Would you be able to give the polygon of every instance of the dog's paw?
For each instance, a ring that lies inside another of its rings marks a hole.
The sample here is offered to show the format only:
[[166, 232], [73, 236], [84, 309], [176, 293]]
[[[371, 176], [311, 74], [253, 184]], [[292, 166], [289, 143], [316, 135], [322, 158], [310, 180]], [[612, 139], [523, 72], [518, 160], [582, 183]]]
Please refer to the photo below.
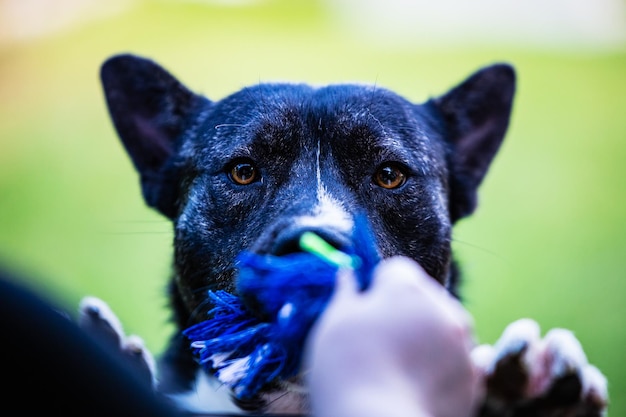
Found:
[[146, 348], [142, 339], [135, 335], [126, 336], [119, 319], [105, 302], [95, 297], [84, 297], [79, 304], [78, 324], [80, 328], [114, 353], [119, 355], [131, 368], [136, 371], [139, 377], [147, 382], [154, 388], [156, 384], [155, 361], [150, 351]]
[[580, 343], [570, 331], [563, 329], [552, 329], [542, 339], [538, 323], [529, 319], [521, 319], [509, 325], [495, 345], [482, 345], [475, 348], [471, 355], [475, 364], [484, 375], [486, 386], [486, 398], [479, 417], [505, 416], [516, 417], [528, 416], [539, 417], [593, 417], [605, 415], [608, 402], [607, 381], [603, 374], [594, 366], [589, 363]]

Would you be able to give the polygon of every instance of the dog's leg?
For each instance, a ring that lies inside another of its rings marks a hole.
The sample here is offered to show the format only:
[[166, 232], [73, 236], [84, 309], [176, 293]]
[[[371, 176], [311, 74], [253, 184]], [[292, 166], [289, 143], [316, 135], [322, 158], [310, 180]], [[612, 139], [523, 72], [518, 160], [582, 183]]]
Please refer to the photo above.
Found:
[[105, 302], [95, 297], [84, 297], [79, 304], [79, 312], [78, 323], [81, 328], [105, 347], [121, 357], [137, 374], [140, 378], [148, 383], [154, 388], [156, 384], [155, 363], [154, 358], [150, 351], [146, 348], [142, 339], [135, 335], [125, 335], [121, 322]]
[[580, 343], [569, 330], [561, 329], [552, 329], [542, 339], [538, 323], [529, 319], [521, 319], [509, 325], [495, 345], [481, 345], [474, 349], [472, 356], [474, 362], [484, 375], [487, 391], [487, 396], [479, 416], [484, 417], [505, 416], [510, 417], [597, 417], [605, 415], [608, 402], [606, 377], [594, 366], [589, 364]]

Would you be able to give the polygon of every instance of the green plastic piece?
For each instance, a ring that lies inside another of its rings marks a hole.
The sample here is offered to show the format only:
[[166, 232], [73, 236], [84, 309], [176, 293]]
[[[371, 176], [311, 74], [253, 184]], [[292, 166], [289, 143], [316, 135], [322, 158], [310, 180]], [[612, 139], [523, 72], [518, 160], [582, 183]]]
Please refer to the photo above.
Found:
[[299, 244], [302, 249], [319, 257], [336, 266], [355, 269], [359, 266], [359, 260], [335, 248], [316, 234], [312, 232], [306, 232], [302, 234]]

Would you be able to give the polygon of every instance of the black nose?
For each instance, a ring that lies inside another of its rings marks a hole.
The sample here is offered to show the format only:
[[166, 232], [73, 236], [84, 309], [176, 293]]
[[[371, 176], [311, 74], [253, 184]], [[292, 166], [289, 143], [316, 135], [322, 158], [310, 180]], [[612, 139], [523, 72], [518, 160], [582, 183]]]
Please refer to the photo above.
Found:
[[278, 235], [271, 251], [271, 254], [277, 256], [281, 256], [304, 251], [303, 250], [300, 245], [300, 240], [303, 234], [307, 232], [311, 232], [314, 233], [323, 239], [328, 243], [337, 249], [342, 250], [346, 250], [349, 246], [349, 239], [338, 231], [320, 228], [297, 228], [285, 230]]

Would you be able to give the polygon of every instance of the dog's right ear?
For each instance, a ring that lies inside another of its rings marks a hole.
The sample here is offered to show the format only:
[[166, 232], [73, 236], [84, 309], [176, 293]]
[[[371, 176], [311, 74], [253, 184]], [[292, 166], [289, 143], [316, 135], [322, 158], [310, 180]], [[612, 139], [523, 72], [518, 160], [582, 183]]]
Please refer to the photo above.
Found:
[[450, 214], [453, 222], [472, 213], [477, 205], [477, 190], [503, 140], [509, 124], [515, 90], [516, 78], [514, 67], [501, 63], [486, 67], [476, 72], [460, 84], [442, 96], [429, 102], [435, 106], [442, 117], [447, 131], [447, 138], [450, 149], [450, 159], [449, 163], [450, 173], [449, 183], [450, 191]]
[[178, 197], [178, 172], [174, 160], [180, 137], [201, 108], [209, 103], [208, 99], [193, 93], [163, 68], [151, 60], [128, 54], [112, 56], [102, 65], [100, 75], [110, 115], [117, 132], [136, 169], [140, 175], [142, 191], [146, 203], [171, 219], [176, 215], [176, 204]]

